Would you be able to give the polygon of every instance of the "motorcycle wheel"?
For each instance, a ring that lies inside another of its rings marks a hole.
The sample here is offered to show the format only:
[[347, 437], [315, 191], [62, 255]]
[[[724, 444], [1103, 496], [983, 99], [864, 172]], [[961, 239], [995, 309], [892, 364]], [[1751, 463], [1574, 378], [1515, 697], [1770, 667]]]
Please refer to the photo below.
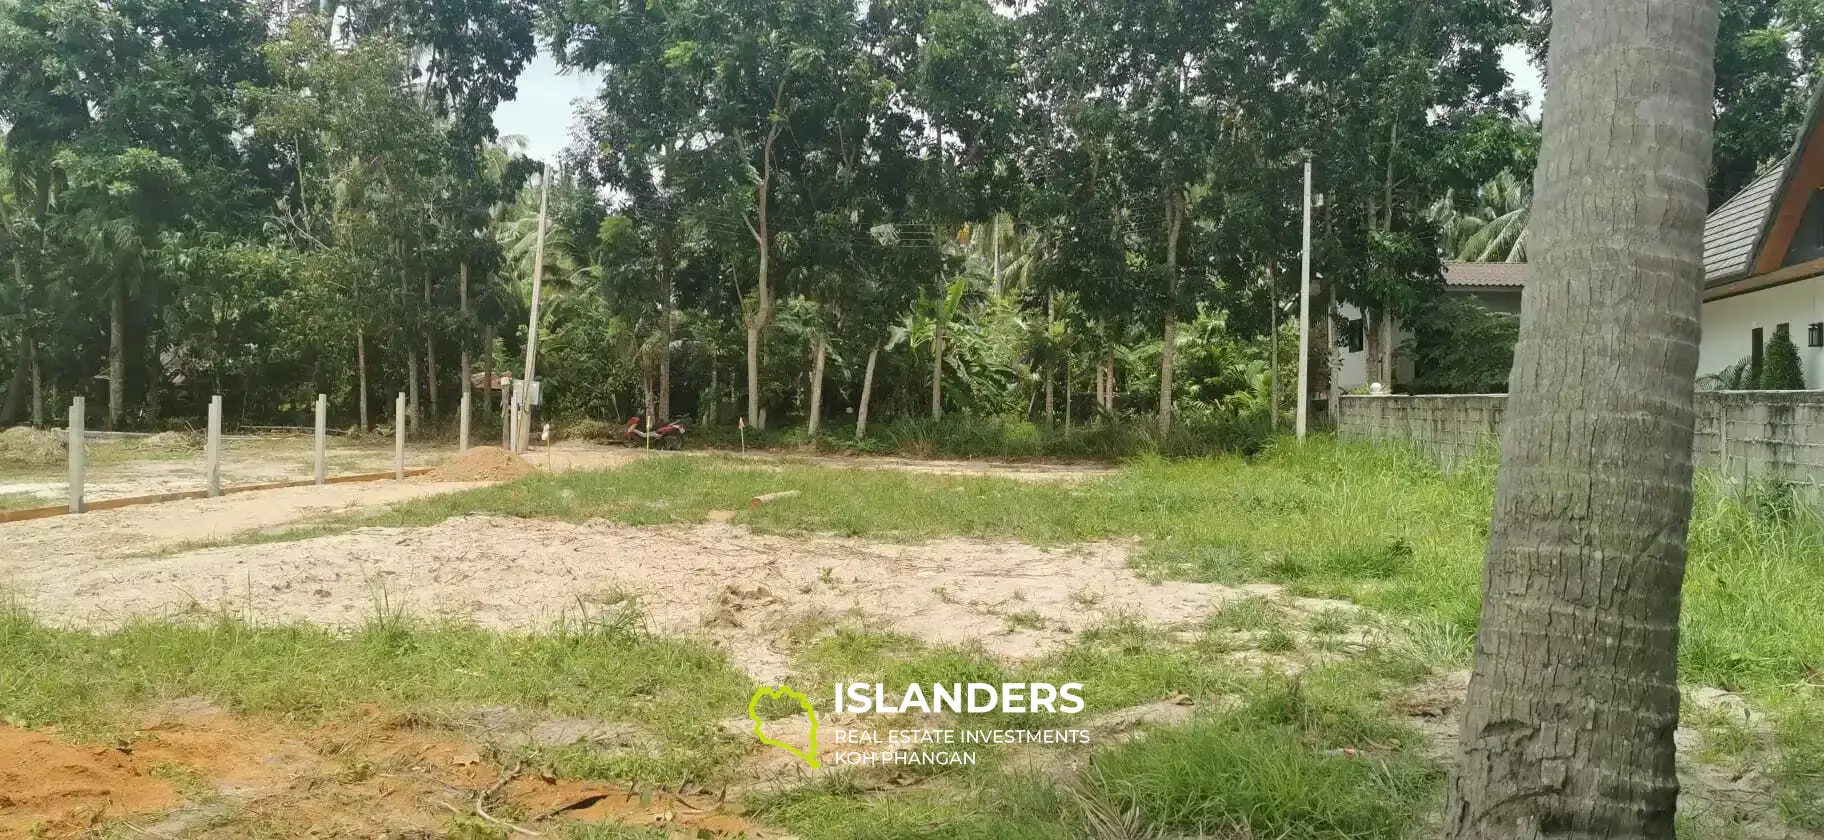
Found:
[[664, 436], [661, 441], [662, 448], [668, 451], [678, 451], [682, 449], [683, 445], [683, 435], [674, 433]]

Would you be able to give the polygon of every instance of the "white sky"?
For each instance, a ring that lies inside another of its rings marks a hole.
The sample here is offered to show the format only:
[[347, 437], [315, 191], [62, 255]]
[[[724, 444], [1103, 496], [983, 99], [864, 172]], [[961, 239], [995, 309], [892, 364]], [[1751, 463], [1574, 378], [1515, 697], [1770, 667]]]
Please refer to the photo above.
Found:
[[[594, 74], [579, 72], [562, 73], [547, 52], [542, 52], [527, 68], [518, 83], [519, 96], [513, 101], [502, 105], [496, 112], [496, 122], [502, 135], [521, 135], [528, 139], [528, 154], [535, 159], [550, 160], [567, 144], [575, 99], [593, 96], [597, 81]], [[1531, 102], [1527, 112], [1537, 119], [1543, 94], [1538, 72], [1531, 64], [1523, 47], [1513, 46], [1503, 49], [1503, 65], [1513, 77], [1515, 88], [1530, 95]]]
[[527, 66], [519, 81], [517, 99], [499, 106], [494, 117], [501, 135], [522, 135], [528, 140], [527, 154], [534, 159], [551, 160], [567, 145], [575, 100], [594, 96], [597, 86], [596, 75], [579, 71], [561, 72], [548, 52], [541, 50], [539, 56]]

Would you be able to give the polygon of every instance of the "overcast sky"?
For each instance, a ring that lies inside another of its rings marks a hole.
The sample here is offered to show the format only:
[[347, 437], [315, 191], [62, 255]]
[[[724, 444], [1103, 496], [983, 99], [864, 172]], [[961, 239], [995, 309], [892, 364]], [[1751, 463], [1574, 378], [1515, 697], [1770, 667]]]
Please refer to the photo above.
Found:
[[[591, 74], [578, 72], [562, 73], [547, 53], [542, 52], [528, 67], [519, 82], [517, 99], [500, 107], [496, 114], [497, 125], [503, 135], [520, 135], [528, 139], [528, 154], [535, 159], [552, 159], [567, 143], [575, 99], [593, 96], [597, 79]], [[1503, 64], [1514, 79], [1515, 87], [1531, 96], [1530, 114], [1537, 119], [1542, 96], [1539, 75], [1528, 60], [1524, 48], [1516, 46], [1503, 50]]]

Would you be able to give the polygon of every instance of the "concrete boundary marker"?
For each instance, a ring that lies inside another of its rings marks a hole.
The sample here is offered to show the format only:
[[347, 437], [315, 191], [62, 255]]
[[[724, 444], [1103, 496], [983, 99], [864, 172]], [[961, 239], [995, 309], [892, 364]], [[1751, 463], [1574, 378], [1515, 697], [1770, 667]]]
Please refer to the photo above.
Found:
[[[208, 498], [212, 495], [205, 489], [102, 500], [85, 502], [85, 511], [95, 511], [185, 500]], [[67, 505], [43, 507], [0, 512], [0, 523], [34, 520], [72, 514]], [[219, 491], [222, 496], [243, 493], [311, 486], [319, 484], [315, 479], [260, 484], [223, 488]], [[341, 484], [396, 479], [395, 472], [380, 472], [328, 477], [323, 484]], [[404, 475], [408, 477], [423, 475], [432, 472], [431, 468], [405, 470]]]

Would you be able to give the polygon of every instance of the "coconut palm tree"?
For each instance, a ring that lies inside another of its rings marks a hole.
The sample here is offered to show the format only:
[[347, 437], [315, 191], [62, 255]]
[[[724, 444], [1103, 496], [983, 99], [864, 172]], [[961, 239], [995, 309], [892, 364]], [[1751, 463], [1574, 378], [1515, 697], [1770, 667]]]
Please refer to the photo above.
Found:
[[1531, 203], [1530, 186], [1510, 172], [1504, 171], [1476, 190], [1473, 208], [1466, 212], [1457, 208], [1454, 195], [1449, 193], [1431, 206], [1428, 216], [1443, 232], [1446, 255], [1451, 259], [1463, 261], [1522, 263], [1527, 261], [1526, 253]]
[[1674, 837], [1679, 786], [1675, 740], [1680, 708], [1678, 673], [1680, 599], [1692, 502], [1694, 407], [1708, 173], [1712, 155], [1717, 3], [1662, 0], [1623, 5], [1599, 0], [1556, 0], [1551, 11], [1550, 59], [1552, 98], [1540, 154], [1539, 256], [1525, 288], [1530, 317], [1521, 327], [1501, 437], [1501, 459], [1489, 528], [1474, 665], [1462, 711], [1458, 760], [1451, 775], [1440, 836], [1454, 840], [1607, 838], [1645, 840]]

